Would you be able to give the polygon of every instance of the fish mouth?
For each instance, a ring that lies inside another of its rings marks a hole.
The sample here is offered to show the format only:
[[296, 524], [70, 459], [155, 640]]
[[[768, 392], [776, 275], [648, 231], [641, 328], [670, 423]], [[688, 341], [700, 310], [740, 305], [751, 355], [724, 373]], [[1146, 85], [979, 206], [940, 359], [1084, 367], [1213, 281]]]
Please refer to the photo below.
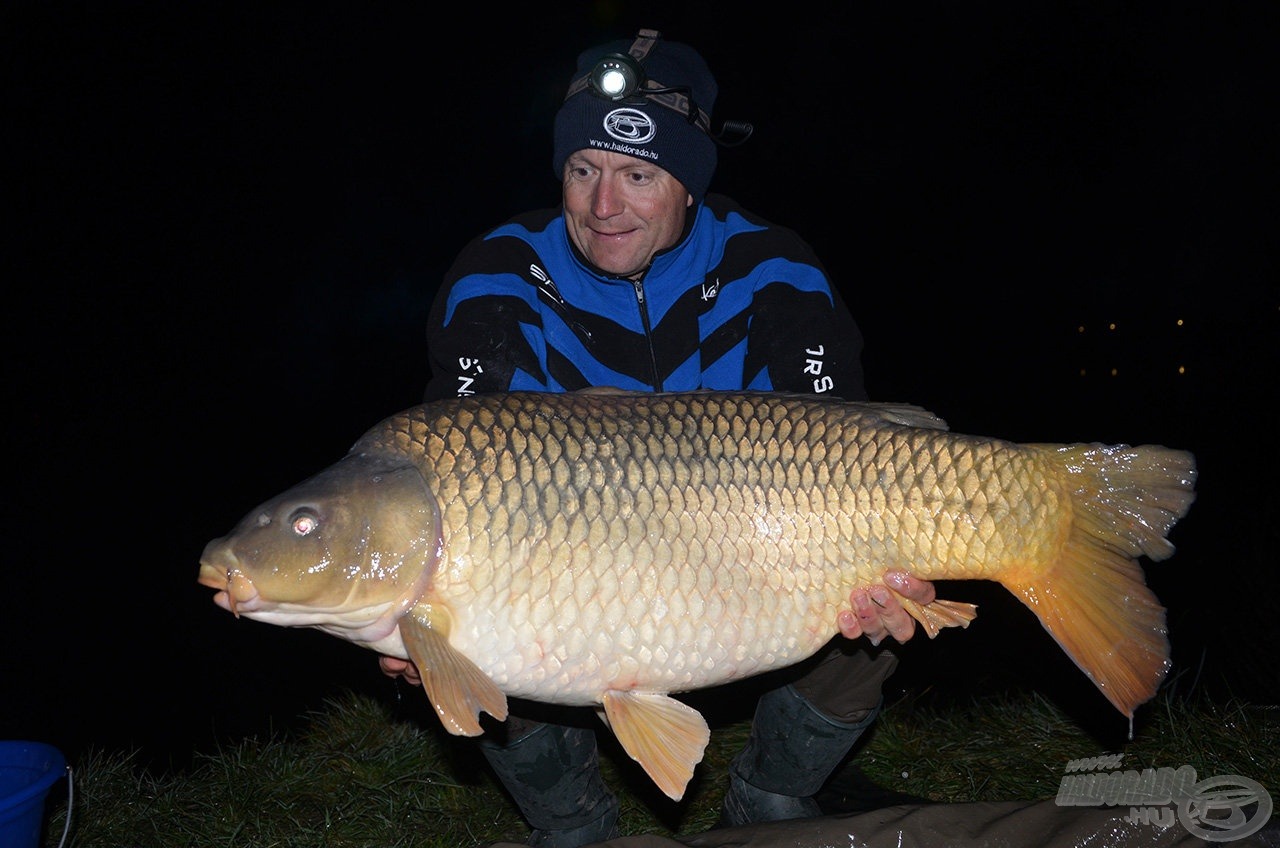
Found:
[[262, 608], [263, 602], [257, 588], [251, 580], [234, 566], [222, 568], [207, 562], [201, 562], [198, 578], [198, 584], [218, 590], [212, 598], [217, 605], [231, 612], [239, 619], [241, 612], [250, 612]]

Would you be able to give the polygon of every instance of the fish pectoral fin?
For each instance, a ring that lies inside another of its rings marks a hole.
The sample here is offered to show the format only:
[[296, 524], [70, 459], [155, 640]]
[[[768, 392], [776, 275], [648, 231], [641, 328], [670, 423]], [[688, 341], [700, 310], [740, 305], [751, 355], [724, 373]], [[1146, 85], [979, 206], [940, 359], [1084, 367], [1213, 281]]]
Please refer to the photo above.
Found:
[[410, 658], [418, 668], [427, 695], [446, 730], [455, 735], [476, 736], [483, 732], [477, 718], [482, 710], [501, 720], [506, 719], [508, 713], [506, 696], [480, 668], [448, 643], [449, 614], [442, 609], [419, 604], [400, 624], [401, 635]]
[[977, 606], [973, 604], [936, 599], [930, 603], [922, 605], [917, 602], [899, 596], [903, 608], [922, 625], [930, 639], [935, 638], [943, 628], [957, 626], [966, 628], [977, 615]]
[[628, 755], [639, 764], [659, 788], [669, 797], [677, 801], [681, 799], [696, 766], [701, 760], [711, 734], [705, 720], [697, 710], [663, 693], [607, 691], [602, 698], [603, 712], [607, 723]]

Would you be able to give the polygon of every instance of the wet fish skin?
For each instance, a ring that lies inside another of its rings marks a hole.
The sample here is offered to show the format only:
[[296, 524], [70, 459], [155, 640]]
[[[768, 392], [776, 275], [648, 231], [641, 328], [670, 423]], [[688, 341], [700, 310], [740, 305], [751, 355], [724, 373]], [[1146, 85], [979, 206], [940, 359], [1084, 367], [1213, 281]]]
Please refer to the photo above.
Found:
[[[281, 625], [314, 626], [388, 654], [414, 659], [437, 713], [452, 733], [479, 734], [478, 712], [506, 717], [506, 695], [557, 703], [596, 705], [625, 748], [669, 796], [679, 799], [709, 736], [700, 715], [668, 694], [711, 686], [799, 662], [829, 641], [851, 588], [876, 584], [887, 569], [904, 569], [924, 579], [996, 579], [1022, 599], [1103, 693], [1126, 715], [1152, 696], [1170, 667], [1163, 608], [1145, 584], [1138, 556], [1161, 560], [1174, 552], [1166, 536], [1194, 499], [1195, 465], [1191, 454], [1157, 446], [1029, 445], [951, 433], [940, 419], [917, 407], [738, 392], [662, 394], [595, 391], [570, 394], [517, 393], [457, 399], [411, 408], [372, 427], [340, 462], [250, 513], [231, 534], [206, 546], [199, 582], [219, 590], [214, 600], [239, 614]], [[939, 600], [925, 607], [905, 604], [932, 637], [941, 627], [968, 624], [973, 607]]]

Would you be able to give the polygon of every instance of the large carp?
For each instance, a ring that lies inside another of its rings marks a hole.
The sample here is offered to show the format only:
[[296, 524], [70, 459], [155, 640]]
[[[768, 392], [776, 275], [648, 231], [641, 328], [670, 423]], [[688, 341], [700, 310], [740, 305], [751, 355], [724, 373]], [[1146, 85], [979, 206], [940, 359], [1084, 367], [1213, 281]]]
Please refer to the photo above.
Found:
[[[904, 569], [924, 579], [998, 580], [1033, 610], [1053, 637], [1115, 706], [1128, 716], [1153, 695], [1170, 666], [1164, 609], [1144, 581], [1139, 556], [1161, 561], [1174, 551], [1166, 535], [1192, 504], [1196, 472], [1191, 454], [1158, 446], [1025, 444], [951, 433], [941, 419], [917, 407], [837, 401], [805, 396], [738, 392], [663, 394], [590, 391], [570, 394], [516, 393], [453, 399], [410, 408], [375, 425], [334, 465], [251, 511], [228, 536], [209, 542], [200, 561], [199, 583], [217, 589], [214, 601], [235, 614], [279, 625], [314, 627], [386, 654], [414, 660], [436, 713], [452, 734], [478, 735], [480, 711], [505, 719], [508, 695], [567, 705], [595, 705], [622, 745], [669, 797], [680, 799], [710, 736], [701, 714], [669, 695], [708, 687], [800, 662], [831, 640], [852, 588], [876, 585], [888, 569]], [[904, 604], [930, 634], [974, 618], [973, 606], [939, 600], [928, 605]]]

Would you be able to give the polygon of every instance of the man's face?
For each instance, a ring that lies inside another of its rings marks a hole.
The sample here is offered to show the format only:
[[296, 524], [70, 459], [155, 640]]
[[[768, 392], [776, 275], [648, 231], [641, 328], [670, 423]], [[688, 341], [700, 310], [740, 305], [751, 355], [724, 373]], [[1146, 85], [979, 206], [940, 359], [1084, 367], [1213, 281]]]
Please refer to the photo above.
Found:
[[583, 149], [571, 154], [565, 162], [562, 184], [563, 203], [569, 236], [585, 257], [595, 266], [616, 276], [636, 278], [647, 268], [656, 253], [674, 245], [682, 233], [687, 209], [693, 202], [692, 197], [678, 180], [662, 168], [640, 159], [618, 153]]

